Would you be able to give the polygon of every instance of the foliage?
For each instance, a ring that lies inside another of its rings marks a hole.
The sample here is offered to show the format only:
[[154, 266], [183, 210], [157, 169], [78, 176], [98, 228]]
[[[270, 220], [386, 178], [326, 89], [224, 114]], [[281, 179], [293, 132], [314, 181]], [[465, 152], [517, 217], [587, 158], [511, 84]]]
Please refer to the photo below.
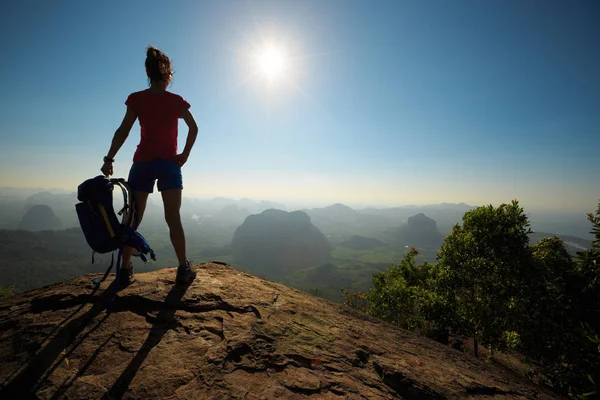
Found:
[[13, 293], [14, 288], [12, 287], [5, 288], [1, 287], [0, 288], [0, 298], [11, 296]]
[[363, 312], [367, 312], [367, 304], [368, 306], [367, 294], [359, 292], [351, 292], [345, 289], [341, 289], [344, 297], [344, 305], [345, 305], [353, 309], [359, 310]]
[[455, 225], [451, 233], [445, 240], [439, 254], [440, 277], [438, 290], [452, 311], [451, 327], [458, 333], [466, 334], [474, 338], [476, 356], [478, 342], [495, 349], [505, 347], [504, 333], [510, 329], [516, 306], [515, 298], [520, 294], [519, 277], [529, 271], [530, 250], [528, 246], [529, 220], [516, 200], [510, 204], [503, 204], [496, 208], [491, 205], [478, 208], [466, 213], [463, 218], [463, 226]]
[[426, 262], [420, 265], [416, 265], [417, 250], [412, 248], [399, 264], [391, 266], [386, 271], [372, 275], [372, 286], [367, 293], [353, 293], [345, 291], [345, 304], [353, 308], [361, 310], [405, 329], [416, 330], [428, 336], [438, 338], [445, 328], [439, 324], [441, 313], [439, 300], [433, 290], [437, 277], [437, 267]]
[[520, 284], [524, 289], [519, 299], [520, 310], [519, 317], [514, 324], [520, 335], [520, 351], [542, 369], [543, 379], [548, 380], [559, 391], [566, 392], [573, 379], [575, 358], [580, 354], [578, 323], [577, 297], [581, 286], [575, 263], [560, 238], [543, 238], [539, 243], [531, 246], [533, 259], [532, 275]]
[[581, 393], [587, 393], [591, 396], [600, 392], [600, 271], [600, 201], [595, 214], [588, 214], [588, 219], [592, 225], [591, 233], [595, 236], [590, 250], [579, 253], [577, 260], [577, 266], [581, 279], [581, 285], [577, 289], [576, 305], [578, 312], [578, 318], [582, 327], [579, 331], [579, 339], [577, 343], [580, 347], [578, 355], [572, 362], [576, 368], [577, 376], [575, 383], [580, 383]]
[[424, 324], [427, 305], [432, 301], [432, 294], [429, 290], [431, 275], [430, 263], [417, 267], [415, 263], [415, 256], [419, 253], [413, 248], [398, 265], [391, 266], [387, 271], [373, 275], [373, 286], [368, 294], [369, 307], [368, 312], [372, 315], [404, 328], [413, 330], [422, 328]]
[[[584, 352], [585, 357], [588, 365], [588, 369], [581, 371], [583, 375], [585, 375], [587, 379], [582, 385], [582, 393], [574, 396], [579, 399], [585, 399], [596, 398], [600, 393], [600, 380], [598, 374], [598, 365], [600, 365], [600, 333], [596, 332], [587, 324], [582, 324], [582, 334], [587, 340], [588, 352]], [[595, 366], [595, 371], [588, 370], [590, 366]]]
[[594, 332], [600, 332], [600, 201], [595, 215], [590, 213], [588, 218], [592, 225], [592, 230], [591, 232], [594, 236], [591, 249], [579, 253], [578, 258], [578, 267], [582, 277], [583, 284], [581, 296], [581, 305], [592, 312], [585, 312], [586, 321]]
[[508, 331], [504, 332], [504, 340], [506, 344], [506, 348], [509, 349], [514, 349], [518, 348], [521, 344], [521, 338], [519, 333], [515, 331]]
[[596, 251], [600, 250], [600, 201], [598, 207], [594, 215], [593, 213], [588, 213], [588, 220], [591, 222], [592, 226], [591, 234], [594, 236], [592, 249], [596, 250]]

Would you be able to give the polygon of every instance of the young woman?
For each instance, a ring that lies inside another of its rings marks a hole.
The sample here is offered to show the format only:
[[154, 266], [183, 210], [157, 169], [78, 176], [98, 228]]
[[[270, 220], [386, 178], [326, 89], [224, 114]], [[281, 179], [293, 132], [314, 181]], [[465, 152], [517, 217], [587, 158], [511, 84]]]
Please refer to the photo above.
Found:
[[[139, 119], [141, 131], [141, 139], [133, 158], [133, 164], [129, 172], [128, 183], [135, 192], [140, 221], [145, 210], [149, 193], [153, 192], [155, 181], [163, 199], [165, 220], [169, 228], [170, 238], [179, 262], [176, 279], [177, 283], [190, 283], [196, 276], [186, 256], [185, 236], [180, 216], [180, 210], [183, 190], [181, 167], [186, 163], [198, 133], [197, 125], [189, 109], [191, 105], [180, 96], [167, 91], [173, 75], [170, 59], [161, 51], [153, 47], [148, 47], [145, 66], [150, 85], [148, 89], [130, 94], [126, 101], [127, 110], [121, 125], [115, 132], [110, 149], [105, 157], [101, 171], [107, 177], [113, 174], [114, 158], [128, 136], [135, 121]], [[123, 268], [120, 280], [120, 286], [127, 286], [134, 280], [131, 259], [133, 248], [124, 247], [122, 261]], [[189, 129], [185, 147], [181, 153], [177, 152], [178, 118], [183, 118]]]

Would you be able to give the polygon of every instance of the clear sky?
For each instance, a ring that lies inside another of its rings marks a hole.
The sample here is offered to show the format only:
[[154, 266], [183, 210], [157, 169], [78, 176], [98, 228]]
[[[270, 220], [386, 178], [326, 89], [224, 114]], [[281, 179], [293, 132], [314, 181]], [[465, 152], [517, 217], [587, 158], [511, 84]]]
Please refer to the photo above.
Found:
[[[516, 198], [528, 209], [594, 210], [600, 195], [600, 3], [596, 1], [404, 1], [302, 0], [280, 1], [52, 1], [4, 0], [0, 17], [3, 89], [0, 111], [0, 186], [76, 188], [81, 181], [98, 174], [112, 137], [125, 112], [124, 101], [130, 93], [147, 87], [144, 65], [146, 45], [158, 46], [172, 58], [176, 73], [170, 90], [188, 99], [200, 129], [198, 141], [184, 170], [185, 195], [197, 197], [223, 196], [298, 202], [395, 205], [449, 202], [496, 204]], [[268, 48], [277, 49], [285, 63], [280, 75], [269, 80], [257, 72], [254, 60]], [[139, 137], [137, 122], [115, 162], [115, 174], [126, 178]], [[181, 121], [179, 144], [183, 146], [187, 130]]]

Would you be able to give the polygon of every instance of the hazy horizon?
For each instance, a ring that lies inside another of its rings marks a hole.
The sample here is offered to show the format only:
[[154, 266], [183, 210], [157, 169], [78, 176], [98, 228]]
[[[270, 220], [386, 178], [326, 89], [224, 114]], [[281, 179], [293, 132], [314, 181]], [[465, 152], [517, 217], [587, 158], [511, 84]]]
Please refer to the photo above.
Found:
[[[463, 0], [454, 3], [380, 1], [375, 4], [358, 1], [330, 2], [296, 1], [194, 2], [86, 2], [64, 1], [35, 3], [8, 1], [0, 17], [0, 40], [6, 56], [0, 70], [6, 78], [4, 90], [7, 101], [0, 111], [0, 186], [61, 188], [74, 191], [82, 181], [99, 174], [101, 161], [124, 114], [127, 95], [148, 87], [144, 70], [145, 46], [154, 44], [172, 57], [176, 75], [170, 90], [188, 99], [201, 131], [191, 156], [184, 168], [184, 197], [269, 199], [286, 204], [329, 205], [339, 202], [354, 207], [464, 203], [472, 205], [499, 204], [518, 199], [525, 210], [592, 212], [600, 199], [600, 134], [600, 54], [597, 50], [599, 2], [482, 2]], [[126, 177], [139, 139], [138, 122], [116, 158], [115, 177]], [[179, 144], [182, 149], [188, 130], [179, 122]]]
[[[207, 196], [194, 196], [184, 191], [183, 201], [212, 201], [218, 199], [225, 199], [237, 202], [245, 200], [249, 200], [257, 203], [264, 202], [274, 203], [282, 205], [285, 210], [289, 211], [307, 208], [322, 208], [338, 204], [342, 204], [357, 210], [361, 210], [369, 208], [377, 208], [381, 209], [399, 207], [418, 207], [437, 206], [445, 204], [454, 205], [462, 205], [473, 207], [482, 206], [490, 204], [497, 206], [503, 202], [476, 204], [461, 202], [443, 201], [436, 203], [393, 203], [387, 204], [383, 203], [358, 203], [350, 201], [344, 201], [336, 200], [327, 202], [290, 200], [271, 198], [255, 198], [244, 196], [239, 197], [223, 195]], [[14, 187], [0, 186], [0, 197], [9, 194], [17, 197], [26, 198], [36, 194], [45, 192], [53, 194], [76, 194], [76, 189], [69, 189], [41, 187]], [[517, 199], [527, 213], [533, 212], [556, 213], [579, 213], [586, 214], [597, 210], [598, 202], [591, 204], [590, 209], [550, 209], [531, 207]], [[155, 204], [163, 204], [159, 192], [155, 191], [149, 198], [150, 203]], [[73, 198], [73, 205], [77, 202], [75, 195]], [[508, 203], [513, 199], [509, 199], [503, 203]]]

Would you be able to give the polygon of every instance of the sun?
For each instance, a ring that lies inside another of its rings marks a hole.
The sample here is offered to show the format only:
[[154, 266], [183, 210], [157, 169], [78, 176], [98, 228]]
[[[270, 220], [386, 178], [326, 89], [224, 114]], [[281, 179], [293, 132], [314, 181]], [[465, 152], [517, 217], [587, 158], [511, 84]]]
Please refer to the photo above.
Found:
[[260, 50], [256, 56], [256, 66], [259, 73], [269, 81], [273, 81], [283, 76], [286, 70], [287, 64], [285, 54], [282, 49], [272, 46], [270, 46]]
[[284, 32], [257, 32], [253, 34], [248, 34], [239, 46], [231, 49], [235, 57], [232, 60], [239, 75], [230, 88], [225, 90], [225, 96], [246, 87], [264, 96], [263, 100], [270, 102], [300, 93], [305, 96], [306, 94], [300, 83], [306, 78], [307, 70], [307, 61], [314, 54], [306, 54], [302, 51], [303, 47], [300, 42]]

